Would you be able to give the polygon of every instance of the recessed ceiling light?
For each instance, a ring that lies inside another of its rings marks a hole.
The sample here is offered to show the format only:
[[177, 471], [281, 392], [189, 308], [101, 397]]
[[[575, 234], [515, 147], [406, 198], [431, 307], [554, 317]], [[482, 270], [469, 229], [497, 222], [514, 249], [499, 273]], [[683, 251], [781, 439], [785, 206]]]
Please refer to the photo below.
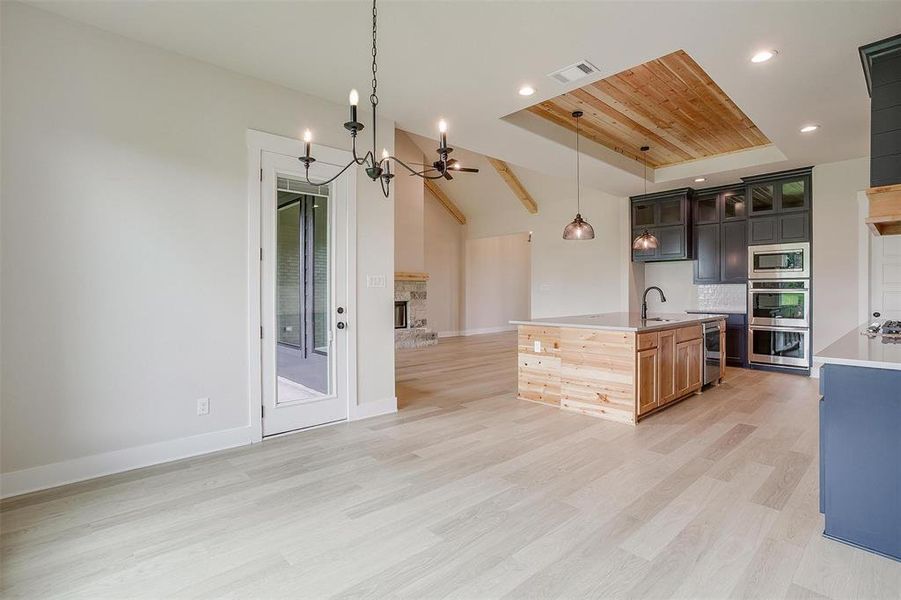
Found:
[[800, 128], [801, 133], [809, 133], [817, 130], [820, 126], [816, 124], [809, 124]]
[[773, 58], [778, 52], [774, 50], [762, 50], [753, 55], [750, 62], [756, 63], [760, 63], [765, 62]]
[[520, 88], [518, 93], [522, 96], [530, 96], [534, 94], [535, 93], [535, 89], [531, 86], [525, 85]]
[[706, 180], [706, 178], [702, 177], [698, 177], [700, 178], [695, 178], [694, 181], [698, 183], [707, 181]]

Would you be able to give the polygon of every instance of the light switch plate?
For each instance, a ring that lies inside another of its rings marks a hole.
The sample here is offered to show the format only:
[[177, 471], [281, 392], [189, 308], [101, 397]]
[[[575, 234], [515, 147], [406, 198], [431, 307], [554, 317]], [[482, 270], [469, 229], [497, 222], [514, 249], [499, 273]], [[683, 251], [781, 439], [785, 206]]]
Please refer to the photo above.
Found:
[[210, 414], [210, 402], [209, 398], [201, 398], [197, 400], [197, 416], [204, 416]]
[[366, 280], [368, 288], [384, 288], [386, 285], [386, 279], [384, 275], [367, 275]]
[[542, 351], [542, 347], [541, 342], [540, 340], [535, 340], [533, 343], [534, 352], [539, 353]]

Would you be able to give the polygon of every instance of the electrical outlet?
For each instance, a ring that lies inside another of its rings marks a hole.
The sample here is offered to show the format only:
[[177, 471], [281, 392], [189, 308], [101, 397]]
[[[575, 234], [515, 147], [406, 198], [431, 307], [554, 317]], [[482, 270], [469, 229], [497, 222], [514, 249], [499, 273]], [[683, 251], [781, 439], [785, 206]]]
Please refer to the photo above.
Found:
[[197, 416], [203, 416], [210, 414], [210, 402], [209, 398], [201, 398], [196, 401], [197, 407]]
[[535, 340], [533, 343], [534, 352], [539, 353], [542, 351], [542, 347], [541, 342], [540, 340]]

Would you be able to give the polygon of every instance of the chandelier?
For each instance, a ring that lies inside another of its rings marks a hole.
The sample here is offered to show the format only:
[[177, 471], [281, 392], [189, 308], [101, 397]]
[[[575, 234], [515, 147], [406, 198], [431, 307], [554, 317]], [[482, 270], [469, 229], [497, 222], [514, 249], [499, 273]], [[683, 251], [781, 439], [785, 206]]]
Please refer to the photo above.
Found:
[[327, 180], [315, 182], [309, 179], [309, 167], [316, 159], [311, 155], [312, 133], [308, 128], [304, 133], [304, 155], [298, 158], [304, 165], [306, 182], [312, 185], [326, 185], [334, 181], [352, 166], [362, 166], [370, 179], [379, 182], [385, 198], [389, 196], [391, 180], [396, 176], [391, 170], [391, 161], [409, 171], [411, 176], [417, 176], [423, 179], [434, 180], [443, 178], [449, 180], [453, 179], [449, 171], [477, 173], [479, 169], [462, 167], [457, 160], [448, 156], [454, 149], [447, 144], [447, 123], [442, 119], [438, 123], [439, 136], [438, 159], [430, 165], [419, 165], [428, 167], [424, 170], [417, 170], [389, 153], [384, 148], [380, 158], [376, 159], [376, 116], [379, 99], [377, 93], [377, 15], [376, 0], [372, 2], [372, 64], [371, 68], [372, 74], [370, 101], [372, 112], [372, 148], [362, 158], [357, 155], [356, 141], [358, 134], [365, 126], [357, 120], [358, 91], [354, 89], [349, 93], [350, 119], [342, 125], [350, 134], [352, 142], [352, 160], [335, 175]]

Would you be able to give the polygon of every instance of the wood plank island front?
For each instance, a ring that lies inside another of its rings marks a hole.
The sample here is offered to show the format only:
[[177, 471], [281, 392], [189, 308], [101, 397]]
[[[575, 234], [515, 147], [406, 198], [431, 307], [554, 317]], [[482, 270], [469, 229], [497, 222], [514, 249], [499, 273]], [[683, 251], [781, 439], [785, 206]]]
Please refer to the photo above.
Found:
[[656, 315], [644, 321], [635, 313], [607, 313], [510, 322], [518, 326], [518, 398], [542, 403], [596, 417], [634, 425], [643, 418], [693, 394], [699, 393], [703, 384], [704, 353], [703, 322], [720, 322], [720, 354], [718, 384], [725, 375], [725, 314], [674, 314]]

